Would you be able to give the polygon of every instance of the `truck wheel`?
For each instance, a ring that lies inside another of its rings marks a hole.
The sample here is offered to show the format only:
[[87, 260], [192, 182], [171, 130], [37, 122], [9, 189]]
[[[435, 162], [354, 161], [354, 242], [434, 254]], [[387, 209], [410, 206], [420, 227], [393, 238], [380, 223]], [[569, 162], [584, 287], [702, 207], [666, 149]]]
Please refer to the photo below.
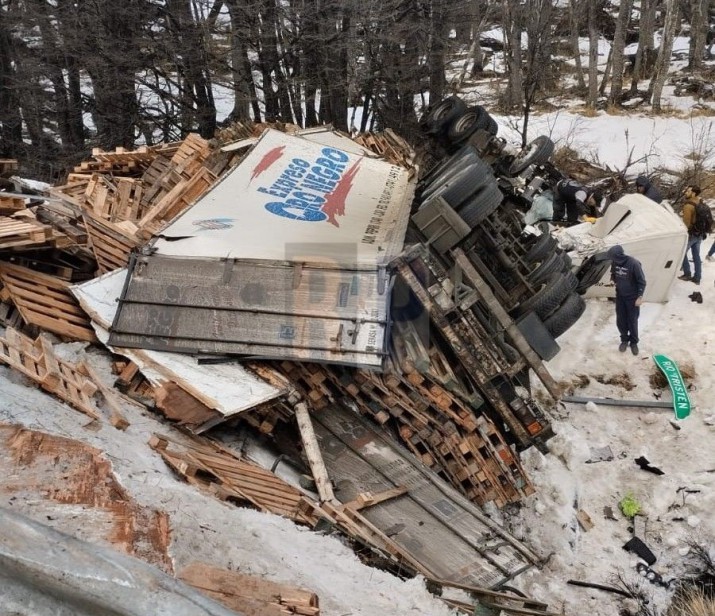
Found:
[[547, 255], [555, 250], [557, 246], [557, 241], [548, 233], [542, 233], [542, 235], [537, 238], [535, 242], [527, 251], [522, 258], [527, 262], [533, 263], [542, 260]]
[[578, 285], [575, 291], [580, 294], [584, 294], [589, 288], [602, 280], [606, 273], [610, 268], [611, 264], [610, 260], [597, 260], [593, 254], [585, 260], [575, 273], [578, 280]]
[[538, 164], [547, 162], [554, 152], [555, 146], [552, 140], [548, 136], [541, 135], [533, 140], [524, 148], [517, 155], [511, 164], [508, 171], [509, 175], [514, 176], [520, 173], [532, 164]]
[[467, 201], [479, 190], [486, 185], [494, 184], [494, 178], [490, 168], [483, 163], [480, 165], [475, 165], [461, 172], [459, 178], [455, 178], [443, 191], [438, 191], [435, 195], [440, 194], [450, 206], [456, 210], [461, 205]]
[[480, 177], [487, 175], [491, 176], [492, 172], [490, 167], [478, 157], [464, 156], [433, 179], [430, 182], [424, 189], [421, 195], [422, 200], [429, 198], [439, 191], [446, 185], [451, 185], [456, 177], [466, 175], [465, 171]]
[[545, 327], [555, 339], [564, 333], [573, 325], [577, 322], [585, 310], [586, 304], [583, 298], [578, 293], [570, 293], [561, 306], [550, 316], [544, 322]]
[[565, 252], [561, 252], [562, 266], [562, 271], [571, 271], [572, 267], [573, 266], [571, 257]]
[[514, 310], [514, 316], [521, 316], [529, 312], [534, 311], [543, 321], [559, 307], [564, 300], [576, 287], [578, 282], [575, 276], [571, 272], [563, 273], [557, 272], [550, 275], [537, 292], [520, 303]]
[[498, 132], [498, 125], [496, 121], [494, 120], [492, 116], [489, 116], [489, 120], [488, 125], [486, 129], [488, 132], [494, 136], [496, 136]]
[[563, 271], [563, 261], [560, 254], [556, 252], [553, 252], [544, 258], [526, 277], [530, 284], [537, 285], [555, 272], [559, 272]]
[[487, 129], [489, 125], [489, 116], [485, 109], [480, 105], [476, 105], [468, 108], [459, 116], [452, 121], [449, 126], [447, 132], [447, 137], [450, 143], [457, 145], [464, 142], [475, 132], [480, 129]]
[[469, 200], [458, 210], [458, 214], [471, 229], [475, 227], [495, 211], [502, 202], [503, 196], [496, 183], [484, 185], [484, 188]]
[[420, 120], [420, 124], [428, 134], [435, 135], [441, 134], [452, 121], [466, 110], [466, 105], [463, 100], [455, 96], [451, 96], [428, 108]]
[[424, 188], [440, 175], [453, 165], [457, 165], [464, 158], [468, 158], [471, 160], [476, 160], [478, 156], [474, 147], [469, 145], [465, 145], [450, 156], [446, 157], [438, 163], [433, 166], [420, 180], [417, 188]]

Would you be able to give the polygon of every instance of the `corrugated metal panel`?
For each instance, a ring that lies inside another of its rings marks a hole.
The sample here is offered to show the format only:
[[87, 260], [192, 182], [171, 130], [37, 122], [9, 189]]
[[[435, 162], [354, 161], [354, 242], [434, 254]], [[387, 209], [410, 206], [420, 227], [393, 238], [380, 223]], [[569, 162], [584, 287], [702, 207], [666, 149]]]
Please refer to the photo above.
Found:
[[183, 352], [225, 353], [370, 366], [380, 366], [385, 353], [391, 281], [381, 278], [385, 275], [381, 270], [365, 271], [311, 267], [272, 262], [174, 258], [152, 255], [139, 257], [133, 262], [130, 282], [122, 294], [109, 341], [111, 345]]
[[355, 499], [360, 493], [369, 492], [376, 494], [398, 487], [408, 488], [406, 494], [362, 510], [362, 515], [418, 560], [438, 578], [458, 583], [491, 588], [495, 588], [537, 563], [538, 557], [483, 514], [478, 508], [424, 467], [412, 456], [358, 416], [343, 407], [336, 405], [312, 416], [314, 427], [328, 472], [335, 486], [337, 499], [344, 503]]
[[[170, 380], [177, 383], [208, 407], [227, 417], [277, 398], [285, 392], [265, 382], [237, 363], [213, 365], [199, 364], [196, 359], [188, 355], [147, 350], [139, 350], [111, 347], [114, 352], [125, 356], [138, 365], [146, 378], [155, 386], [160, 387]], [[114, 271], [73, 287], [72, 292], [91, 319], [99, 340], [106, 344], [109, 337], [108, 331], [117, 311], [119, 299], [128, 274], [126, 269]]]

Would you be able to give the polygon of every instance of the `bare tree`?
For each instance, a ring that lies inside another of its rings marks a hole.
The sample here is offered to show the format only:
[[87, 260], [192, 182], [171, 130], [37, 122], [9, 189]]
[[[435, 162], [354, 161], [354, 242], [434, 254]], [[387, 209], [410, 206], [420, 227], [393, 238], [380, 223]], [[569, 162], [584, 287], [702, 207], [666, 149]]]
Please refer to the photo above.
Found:
[[508, 81], [504, 103], [507, 110], [523, 106], [523, 87], [521, 42], [523, 29], [522, 22], [522, 6], [520, 0], [503, 0], [502, 4], [503, 18], [503, 26], [505, 33], [505, 56], [507, 67]]
[[696, 71], [702, 69], [708, 25], [708, 18], [709, 0], [691, 0], [690, 9], [691, 16], [690, 23], [689, 59], [688, 68], [692, 71]]
[[570, 42], [575, 62], [575, 70], [578, 87], [580, 91], [585, 91], [586, 87], [579, 43], [579, 37], [580, 29], [583, 19], [585, 3], [578, 0], [571, 0], [569, 3], [569, 24]]
[[666, 79], [670, 62], [675, 34], [678, 27], [679, 13], [679, 6], [677, 0], [665, 0], [666, 12], [662, 38], [657, 60], [656, 65], [655, 73], [650, 83], [649, 91], [651, 95], [652, 107], [655, 112], [661, 112], [661, 99], [663, 87]]
[[621, 0], [613, 43], [612, 54], [612, 77], [609, 101], [612, 104], [619, 104], [622, 96], [623, 83], [624, 53], [626, 34], [627, 29], [630, 22], [633, 0]]
[[599, 36], [597, 26], [597, 3], [593, 1], [588, 2], [588, 21], [589, 43], [589, 70], [588, 91], [587, 106], [591, 108], [595, 108], [598, 97], [598, 48]]
[[630, 89], [630, 95], [636, 95], [638, 88], [638, 82], [642, 79], [648, 77], [651, 69], [654, 65], [653, 58], [655, 57], [654, 46], [655, 13], [658, 1], [659, 0], [641, 0], [640, 10], [638, 46], [634, 63], [632, 78]]

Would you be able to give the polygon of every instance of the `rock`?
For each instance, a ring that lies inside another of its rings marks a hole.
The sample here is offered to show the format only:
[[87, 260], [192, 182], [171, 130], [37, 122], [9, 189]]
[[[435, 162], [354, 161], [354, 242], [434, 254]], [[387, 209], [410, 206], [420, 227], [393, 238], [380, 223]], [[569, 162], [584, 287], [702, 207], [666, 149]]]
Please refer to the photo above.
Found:
[[687, 523], [690, 527], [694, 528], [700, 525], [701, 521], [699, 517], [695, 515], [689, 515], [687, 519]]
[[652, 425], [658, 422], [659, 418], [657, 414], [652, 412], [650, 412], [643, 417], [643, 421], [645, 424]]
[[679, 555], [685, 557], [683, 556], [687, 556], [690, 551], [690, 547], [688, 546], [684, 546], [678, 550]]
[[590, 412], [595, 412], [599, 411], [597, 405], [592, 401], [590, 401], [585, 404], [585, 410], [586, 410]]

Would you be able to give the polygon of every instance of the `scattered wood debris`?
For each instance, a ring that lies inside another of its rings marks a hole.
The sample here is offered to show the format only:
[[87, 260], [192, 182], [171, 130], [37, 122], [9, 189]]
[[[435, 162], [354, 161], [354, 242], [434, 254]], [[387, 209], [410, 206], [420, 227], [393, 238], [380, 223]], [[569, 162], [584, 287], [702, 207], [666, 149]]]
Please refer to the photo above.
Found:
[[0, 464], [4, 470], [0, 477], [0, 501], [13, 500], [13, 509], [24, 510], [26, 502], [35, 517], [42, 511], [43, 520], [71, 520], [79, 538], [109, 544], [119, 550], [153, 564], [171, 574], [173, 567], [168, 551], [170, 542], [170, 528], [167, 514], [159, 510], [142, 506], [133, 500], [112, 472], [111, 464], [101, 451], [79, 441], [10, 425], [0, 424]]
[[311, 591], [266, 580], [259, 577], [221, 569], [202, 563], [193, 563], [180, 571], [177, 577], [217, 601], [245, 616], [282, 616], [292, 614], [308, 616], [320, 616], [318, 596]]

